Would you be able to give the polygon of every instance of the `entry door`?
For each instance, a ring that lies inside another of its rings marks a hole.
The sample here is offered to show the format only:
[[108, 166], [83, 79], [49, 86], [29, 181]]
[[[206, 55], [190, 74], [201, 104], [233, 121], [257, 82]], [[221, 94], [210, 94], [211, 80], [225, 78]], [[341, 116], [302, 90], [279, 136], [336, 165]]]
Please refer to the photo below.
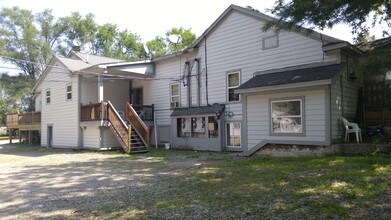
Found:
[[131, 90], [131, 103], [134, 105], [143, 105], [143, 90], [140, 86], [140, 88], [135, 88]]
[[47, 145], [50, 149], [53, 145], [53, 125], [52, 127], [51, 125], [47, 127]]

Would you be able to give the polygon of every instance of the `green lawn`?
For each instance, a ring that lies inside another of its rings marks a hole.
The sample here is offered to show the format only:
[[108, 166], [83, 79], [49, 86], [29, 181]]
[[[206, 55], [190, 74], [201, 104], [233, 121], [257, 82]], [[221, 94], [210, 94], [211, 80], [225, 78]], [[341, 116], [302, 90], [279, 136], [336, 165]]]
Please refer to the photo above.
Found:
[[[20, 206], [27, 209], [19, 209], [19, 205], [3, 207], [0, 202], [0, 211], [21, 212], [21, 217], [29, 216], [29, 210], [39, 213], [44, 206], [42, 213], [53, 213], [53, 218], [98, 219], [389, 219], [391, 211], [391, 155], [374, 153], [369, 155], [351, 156], [308, 157], [286, 158], [256, 157], [245, 158], [233, 153], [219, 152], [218, 153], [153, 149], [147, 154], [133, 155], [126, 155], [119, 152], [102, 152], [50, 149], [21, 145], [2, 145], [0, 149], [0, 164], [2, 168], [0, 178], [9, 182], [23, 182], [16, 188], [10, 188], [13, 200], [28, 198]], [[6, 202], [8, 193], [0, 191], [0, 201]], [[48, 207], [47, 198], [52, 198]], [[44, 214], [35, 216], [44, 218]]]
[[[160, 180], [170, 187], [164, 190], [163, 197], [145, 194], [151, 198], [147, 202], [138, 204], [130, 209], [102, 209], [112, 213], [105, 213], [112, 217], [114, 213], [116, 217], [136, 216], [149, 218], [163, 216], [167, 216], [167, 213], [177, 213], [179, 218], [186, 218], [187, 214], [193, 217], [196, 210], [198, 213], [197, 217], [206, 218], [230, 218], [234, 219], [243, 218], [281, 218], [285, 219], [298, 218], [314, 219], [325, 218], [363, 218], [388, 219], [391, 209], [390, 205], [391, 191], [391, 155], [377, 154], [358, 156], [346, 156], [283, 158], [254, 157], [247, 159], [233, 157], [229, 155], [218, 157], [205, 157], [208, 153], [203, 152], [159, 151], [149, 152], [148, 157], [160, 158], [163, 164], [173, 162], [179, 157], [183, 160], [199, 160], [201, 165], [182, 170], [178, 166], [179, 177], [168, 176]], [[152, 169], [159, 169], [160, 165]]]

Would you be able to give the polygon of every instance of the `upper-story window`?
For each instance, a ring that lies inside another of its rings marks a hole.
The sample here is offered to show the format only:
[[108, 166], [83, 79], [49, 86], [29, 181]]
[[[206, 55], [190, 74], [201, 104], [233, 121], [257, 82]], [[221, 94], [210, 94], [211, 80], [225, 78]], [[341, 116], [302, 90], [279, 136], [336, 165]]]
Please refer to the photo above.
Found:
[[265, 50], [266, 50], [279, 47], [279, 38], [278, 34], [275, 34], [275, 35], [264, 37], [262, 39], [262, 49]]
[[71, 100], [72, 98], [72, 85], [70, 84], [66, 86], [66, 98], [67, 100]]
[[236, 72], [231, 72], [227, 74], [227, 84], [228, 102], [240, 101], [240, 95], [234, 93], [234, 89], [240, 86], [240, 72], [238, 71]]
[[171, 108], [175, 108], [179, 107], [180, 95], [179, 87], [179, 83], [174, 83], [176, 84], [170, 84], [170, 104], [171, 102], [170, 106]]
[[46, 92], [46, 104], [50, 104], [51, 102], [51, 93], [50, 89], [47, 89]]

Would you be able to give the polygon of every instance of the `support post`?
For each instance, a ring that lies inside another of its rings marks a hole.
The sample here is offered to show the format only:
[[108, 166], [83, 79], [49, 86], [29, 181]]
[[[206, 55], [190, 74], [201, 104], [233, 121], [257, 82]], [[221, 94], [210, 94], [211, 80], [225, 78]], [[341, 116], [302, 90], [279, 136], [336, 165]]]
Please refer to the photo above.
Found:
[[132, 148], [131, 143], [131, 126], [129, 123], [128, 128], [128, 152], [130, 155], [131, 151], [131, 146]]
[[98, 88], [99, 88], [98, 92], [99, 102], [102, 102], [104, 98], [104, 88], [103, 77], [100, 75], [98, 75]]
[[28, 145], [32, 145], [32, 133], [30, 129], [28, 132]]
[[7, 130], [9, 131], [9, 143], [12, 144], [12, 129]]
[[19, 130], [18, 135], [19, 133], [19, 143], [22, 143], [22, 134], [23, 132]]

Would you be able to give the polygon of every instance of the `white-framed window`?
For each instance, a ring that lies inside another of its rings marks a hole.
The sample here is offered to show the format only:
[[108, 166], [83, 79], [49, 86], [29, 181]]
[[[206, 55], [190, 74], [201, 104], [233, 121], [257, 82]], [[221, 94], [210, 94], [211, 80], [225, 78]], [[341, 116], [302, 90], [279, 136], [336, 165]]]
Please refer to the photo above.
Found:
[[226, 124], [227, 143], [227, 147], [241, 147], [241, 123], [239, 122], [229, 122], [227, 123]]
[[234, 72], [227, 73], [227, 86], [228, 102], [231, 102], [240, 101], [240, 95], [234, 93], [234, 89], [240, 86], [240, 72], [238, 71]]
[[67, 85], [66, 86], [66, 100], [71, 100], [72, 98], [72, 86], [73, 85], [69, 84]]
[[293, 99], [279, 100], [271, 101], [271, 133], [278, 134], [285, 134], [283, 133], [292, 134], [303, 134], [303, 99], [298, 97], [297, 99]]
[[180, 90], [179, 83], [173, 83], [175, 84], [170, 84], [170, 98], [171, 108], [174, 108], [179, 107], [180, 97]]
[[46, 104], [50, 104], [51, 102], [51, 91], [52, 90], [48, 89], [46, 91]]

